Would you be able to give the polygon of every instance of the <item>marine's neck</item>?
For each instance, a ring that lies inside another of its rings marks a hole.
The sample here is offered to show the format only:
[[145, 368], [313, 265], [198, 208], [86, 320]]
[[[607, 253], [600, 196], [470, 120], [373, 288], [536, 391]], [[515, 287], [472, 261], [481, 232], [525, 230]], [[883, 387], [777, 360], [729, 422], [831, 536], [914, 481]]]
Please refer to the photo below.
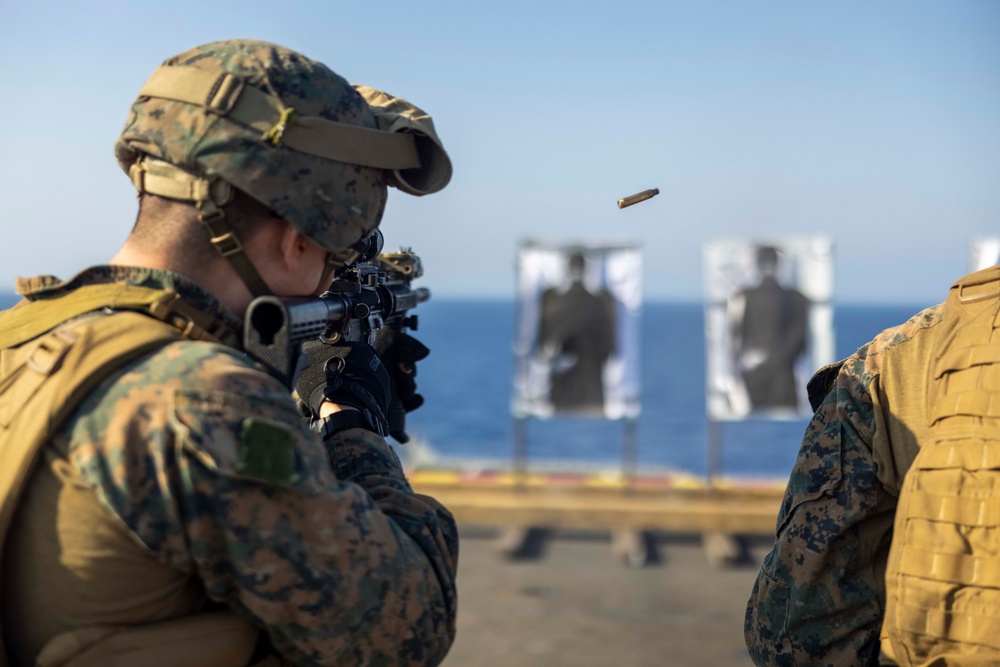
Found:
[[164, 253], [149, 252], [127, 241], [110, 261], [111, 265], [133, 266], [170, 271], [183, 275], [195, 282], [216, 297], [225, 306], [242, 318], [252, 298], [251, 294], [229, 262], [221, 257], [202, 267], [192, 267]]

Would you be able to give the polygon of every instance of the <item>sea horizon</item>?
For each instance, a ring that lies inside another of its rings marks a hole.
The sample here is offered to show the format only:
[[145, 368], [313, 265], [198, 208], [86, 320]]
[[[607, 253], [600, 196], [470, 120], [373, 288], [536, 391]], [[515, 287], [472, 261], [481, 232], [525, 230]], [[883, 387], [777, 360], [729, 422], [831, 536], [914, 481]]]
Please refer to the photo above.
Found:
[[[834, 307], [916, 307], [915, 313], [936, 303], [943, 301], [946, 295], [947, 287], [938, 301], [898, 300], [839, 300], [835, 299], [831, 301]], [[434, 291], [433, 287], [420, 282], [414, 287], [427, 287], [431, 292], [431, 298], [435, 301], [458, 301], [516, 303], [517, 298], [515, 294], [505, 295], [489, 293], [477, 295], [470, 295], [458, 293], [446, 293], [440, 294]], [[702, 305], [707, 302], [704, 298], [692, 297], [661, 297], [652, 296], [643, 298], [642, 304], [659, 305]], [[10, 289], [0, 291], [0, 309], [8, 308], [16, 303], [21, 297]]]
[[[419, 365], [418, 389], [427, 403], [406, 417], [414, 446], [396, 446], [405, 462], [451, 467], [482, 468], [513, 467], [514, 418], [511, 412], [514, 360], [513, 344], [515, 299], [446, 296], [429, 300], [418, 307], [419, 329], [413, 334], [431, 349], [431, 355]], [[708, 439], [711, 426], [705, 410], [705, 346], [703, 301], [645, 301], [639, 318], [640, 408], [636, 421], [638, 469], [703, 476], [709, 473]], [[622, 469], [623, 422], [603, 419], [559, 418], [527, 422], [529, 465], [554, 470]], [[804, 417], [780, 421], [759, 418], [721, 424], [722, 446], [716, 473], [726, 477], [780, 480], [788, 475], [808, 419]], [[839, 304], [834, 305], [835, 359], [843, 359], [886, 328], [898, 325], [927, 306], [904, 304]], [[0, 293], [0, 308], [17, 301], [16, 295]]]

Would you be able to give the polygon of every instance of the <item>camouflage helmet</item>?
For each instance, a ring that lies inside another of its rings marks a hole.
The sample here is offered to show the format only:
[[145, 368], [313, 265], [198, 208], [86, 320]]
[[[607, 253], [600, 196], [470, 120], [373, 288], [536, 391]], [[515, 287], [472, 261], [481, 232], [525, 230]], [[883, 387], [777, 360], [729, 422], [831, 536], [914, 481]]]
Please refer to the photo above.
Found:
[[144, 86], [115, 145], [116, 158], [140, 191], [209, 205], [214, 211], [228, 200], [233, 186], [266, 206], [330, 252], [344, 251], [372, 232], [379, 224], [385, 206], [387, 182], [413, 194], [425, 194], [445, 187], [452, 168], [428, 116], [403, 100], [412, 122], [401, 127], [398, 110], [380, 119], [382, 107], [370, 106], [362, 94], [326, 66], [287, 48], [256, 40], [228, 40], [200, 46], [165, 61]]

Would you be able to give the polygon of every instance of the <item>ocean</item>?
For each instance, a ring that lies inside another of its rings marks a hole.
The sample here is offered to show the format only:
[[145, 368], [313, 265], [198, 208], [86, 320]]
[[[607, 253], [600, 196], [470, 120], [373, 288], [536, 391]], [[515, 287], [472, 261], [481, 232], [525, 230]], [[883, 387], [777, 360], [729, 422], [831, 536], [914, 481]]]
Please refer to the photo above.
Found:
[[[408, 417], [408, 431], [414, 442], [397, 448], [402, 458], [413, 463], [496, 469], [511, 466], [514, 428], [510, 408], [513, 367], [514, 301], [454, 299], [436, 297], [418, 307], [420, 327], [414, 334], [433, 351], [420, 365], [416, 382], [427, 403]], [[701, 476], [708, 472], [708, 424], [705, 412], [705, 361], [703, 304], [646, 302], [640, 315], [641, 413], [637, 423], [637, 461], [641, 471], [675, 471]], [[623, 431], [622, 422], [574, 418], [528, 421], [527, 450], [530, 463], [549, 469], [571, 471], [621, 468]], [[755, 420], [723, 424], [720, 471], [725, 476], [773, 480], [787, 477], [807, 422], [803, 419], [788, 421]], [[847, 357], [881, 330], [903, 322], [921, 309], [921, 305], [838, 305], [834, 312], [837, 358]], [[17, 301], [13, 295], [0, 294], [0, 309]]]
[[[513, 449], [513, 422], [510, 411], [513, 365], [514, 301], [459, 300], [433, 299], [420, 306], [418, 336], [433, 352], [418, 368], [417, 384], [427, 403], [408, 417], [408, 430], [418, 444], [414, 449], [428, 447], [442, 464], [469, 467], [510, 467]], [[699, 303], [668, 303], [646, 302], [640, 316], [641, 412], [637, 426], [637, 460], [641, 471], [671, 470], [701, 476], [708, 472], [708, 425], [705, 409], [705, 353], [703, 304]], [[527, 450], [530, 463], [556, 470], [620, 469], [622, 463], [623, 423], [574, 417], [546, 420], [531, 419], [527, 425]], [[724, 476], [772, 479], [787, 478], [808, 420], [804, 419], [786, 421], [754, 420], [722, 424], [720, 473]], [[834, 310], [837, 359], [847, 357], [882, 330], [903, 322], [924, 306], [841, 305]], [[402, 457], [409, 455], [407, 444], [399, 448]]]

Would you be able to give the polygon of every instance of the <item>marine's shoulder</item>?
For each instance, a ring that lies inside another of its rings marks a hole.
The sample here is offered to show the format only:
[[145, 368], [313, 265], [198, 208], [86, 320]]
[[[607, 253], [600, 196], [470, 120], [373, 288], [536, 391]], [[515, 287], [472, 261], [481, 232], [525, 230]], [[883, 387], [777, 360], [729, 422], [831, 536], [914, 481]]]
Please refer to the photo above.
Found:
[[250, 384], [249, 391], [257, 391], [265, 387], [285, 390], [283, 385], [275, 378], [267, 373], [245, 353], [222, 344], [184, 339], [179, 339], [169, 343], [131, 363], [120, 375], [121, 380], [146, 383], [178, 382], [182, 385], [205, 390], [221, 389], [238, 392], [243, 384]]
[[943, 320], [944, 304], [938, 304], [920, 311], [901, 324], [882, 331], [866, 344], [861, 346], [853, 356], [847, 359], [842, 370], [852, 377], [866, 392], [874, 378], [880, 375], [892, 364], [903, 363], [907, 360], [915, 361], [927, 354], [932, 345], [933, 333]]
[[203, 396], [224, 395], [232, 397], [251, 397], [258, 401], [280, 405], [284, 411], [295, 408], [288, 388], [256, 364], [244, 353], [221, 344], [180, 339], [168, 343], [129, 362], [109, 375], [88, 394], [75, 415], [90, 421], [104, 422], [109, 419], [127, 419], [171, 410], [178, 397], [183, 394]]
[[917, 313], [901, 324], [887, 329], [881, 332], [868, 343], [859, 349], [856, 356], [877, 363], [879, 357], [891, 353], [899, 346], [908, 344], [930, 331], [942, 322], [944, 314], [944, 304], [940, 303], [924, 309]]
[[[124, 460], [146, 461], [155, 467], [161, 459], [168, 462], [180, 445], [213, 469], [223, 470], [223, 474], [238, 474], [237, 463], [246, 443], [272, 442], [274, 447], [255, 448], [266, 454], [272, 449], [307, 459], [315, 467], [325, 453], [301, 415], [289, 389], [255, 364], [249, 357], [224, 345], [179, 339], [133, 361], [99, 384], [84, 400], [64, 427], [65, 448], [91, 482], [104, 488], [117, 488], [121, 479], [105, 477], [106, 462]], [[290, 479], [291, 469], [283, 477]]]
[[147, 365], [166, 364], [175, 371], [209, 364], [221, 370], [228, 369], [261, 369], [246, 353], [221, 343], [180, 338], [165, 345], [148, 356], [143, 363]]
[[944, 303], [923, 309], [901, 324], [885, 329], [868, 342], [858, 348], [854, 354], [847, 358], [819, 369], [810, 380], [807, 387], [810, 403], [814, 411], [839, 381], [853, 387], [855, 392], [866, 392], [873, 379], [881, 373], [888, 359], [894, 355], [925, 354], [925, 345], [915, 342], [920, 341], [943, 321]]

